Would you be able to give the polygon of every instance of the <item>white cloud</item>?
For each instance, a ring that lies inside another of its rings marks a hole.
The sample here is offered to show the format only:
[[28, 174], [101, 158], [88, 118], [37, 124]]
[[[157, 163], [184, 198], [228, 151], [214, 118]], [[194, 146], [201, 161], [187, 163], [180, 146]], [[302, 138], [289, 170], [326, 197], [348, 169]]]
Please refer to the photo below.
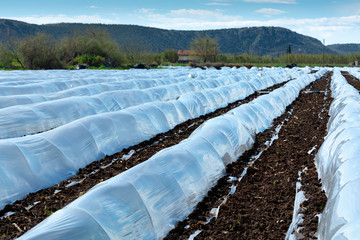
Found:
[[[346, 42], [359, 42], [360, 36], [360, 15], [356, 15], [344, 17], [328, 18], [299, 19], [291, 18], [279, 18], [267, 20], [245, 20], [240, 16], [228, 15], [224, 12], [219, 10], [214, 11], [194, 9], [180, 9], [161, 14], [153, 12], [150, 14], [139, 16], [142, 22], [146, 22], [148, 26], [167, 29], [192, 30], [214, 29], [227, 28], [234, 28], [258, 26], [273, 26], [284, 27], [305, 35], [311, 36], [320, 39], [326, 38], [327, 43]], [[260, 11], [267, 14], [274, 13], [281, 14], [282, 12], [271, 10]], [[353, 40], [344, 38], [350, 36]]]
[[279, 15], [287, 12], [278, 9], [268, 8], [262, 8], [260, 9], [255, 11], [255, 12], [264, 14], [269, 15]]
[[13, 19], [30, 23], [40, 24], [65, 22], [117, 24], [134, 24], [167, 29], [190, 30], [218, 29], [225, 28], [236, 28], [258, 26], [273, 26], [284, 27], [305, 35], [311, 36], [321, 40], [325, 38], [327, 44], [352, 42], [359, 43], [360, 35], [360, 15], [355, 14], [351, 16], [327, 18], [306, 18], [300, 19], [279, 17], [266, 20], [247, 20], [238, 15], [230, 15], [221, 10], [183, 9], [174, 10], [161, 13], [153, 9], [142, 9], [127, 15], [115, 16], [112, 13], [105, 17], [98, 15], [80, 15], [76, 16], [58, 15], [18, 17], [1, 16], [1, 18]]
[[296, 0], [242, 0], [245, 2], [261, 3], [274, 3], [289, 4], [295, 4], [297, 3]]
[[229, 6], [234, 5], [228, 2], [231, 0], [209, 0], [211, 1], [207, 3], [204, 5], [213, 6]]
[[111, 24], [115, 24], [119, 22], [117, 21], [112, 19], [104, 18], [98, 15], [87, 15], [69, 16], [62, 14], [58, 14], [60, 15], [37, 16], [35, 15], [27, 17], [3, 17], [9, 19], [10, 19], [27, 22], [27, 23], [40, 24], [61, 23], [61, 22], [74, 23], [98, 23]]
[[92, 5], [88, 8], [97, 9], [98, 7], [94, 5]]
[[[172, 10], [168, 13], [163, 15], [162, 16], [166, 18], [180, 18], [185, 20], [187, 22], [191, 21], [195, 21], [195, 22], [199, 20], [210, 19], [220, 21], [232, 21], [237, 20], [241, 18], [241, 16], [226, 15], [220, 10], [213, 10], [193, 9], [180, 9], [178, 10]], [[160, 15], [155, 15], [158, 16]]]
[[351, 2], [343, 2], [333, 3], [336, 8], [337, 12], [338, 12], [344, 15], [356, 15], [360, 14], [360, 2], [353, 2], [349, 1]]
[[233, 5], [228, 3], [214, 2], [209, 2], [211, 3], [206, 3], [206, 5], [213, 6], [229, 6]]
[[150, 9], [142, 8], [138, 10], [140, 13], [147, 14], [152, 12], [156, 10], [154, 9]]

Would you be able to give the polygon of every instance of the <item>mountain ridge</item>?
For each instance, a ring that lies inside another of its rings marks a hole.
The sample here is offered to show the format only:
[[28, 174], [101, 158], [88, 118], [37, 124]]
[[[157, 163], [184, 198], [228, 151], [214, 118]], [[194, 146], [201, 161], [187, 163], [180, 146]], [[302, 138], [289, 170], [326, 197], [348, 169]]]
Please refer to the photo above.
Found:
[[340, 54], [347, 54], [356, 53], [360, 53], [360, 44], [352, 43], [347, 43], [345, 44], [335, 44], [327, 45], [327, 47], [336, 52]]
[[[3, 42], [16, 38], [22, 38], [40, 32], [46, 33], [52, 36], [56, 39], [76, 33], [82, 33], [89, 29], [107, 30], [113, 39], [121, 45], [130, 43], [141, 44], [145, 46], [152, 52], [162, 52], [168, 49], [189, 49], [191, 41], [197, 37], [207, 35], [217, 40], [219, 44], [221, 53], [240, 54], [246, 53], [256, 55], [260, 55], [279, 56], [285, 54], [290, 44], [292, 53], [305, 54], [322, 54], [324, 45], [317, 39], [297, 33], [288, 29], [279, 27], [255, 27], [235, 28], [208, 30], [171, 30], [135, 25], [113, 24], [95, 24], [73, 23], [59, 23], [38, 25], [14, 20], [4, 19], [0, 19], [0, 41]], [[326, 46], [324, 51], [327, 53], [335, 54], [339, 53], [333, 49]]]

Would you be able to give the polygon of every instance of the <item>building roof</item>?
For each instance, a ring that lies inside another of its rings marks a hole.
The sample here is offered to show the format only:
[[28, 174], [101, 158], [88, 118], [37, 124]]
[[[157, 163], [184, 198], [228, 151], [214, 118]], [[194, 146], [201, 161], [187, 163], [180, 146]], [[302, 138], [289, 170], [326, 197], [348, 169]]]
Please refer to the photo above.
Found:
[[186, 56], [195, 55], [192, 50], [178, 50], [178, 55], [181, 56]]

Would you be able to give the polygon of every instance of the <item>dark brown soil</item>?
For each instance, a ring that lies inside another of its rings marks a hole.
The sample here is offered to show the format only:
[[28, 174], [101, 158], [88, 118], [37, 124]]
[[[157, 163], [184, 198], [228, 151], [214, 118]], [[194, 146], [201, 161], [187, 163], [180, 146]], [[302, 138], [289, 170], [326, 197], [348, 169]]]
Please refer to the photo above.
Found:
[[348, 72], [343, 71], [341, 72], [344, 77], [345, 77], [349, 84], [353, 86], [353, 87], [359, 91], [360, 91], [360, 83], [359, 79], [356, 78], [348, 73]]
[[[305, 193], [307, 200], [301, 206], [304, 217], [303, 228], [298, 235], [298, 239], [316, 239], [316, 234], [318, 222], [317, 214], [321, 213], [327, 199], [321, 188], [314, 162], [314, 157], [326, 134], [326, 126], [328, 119], [328, 110], [331, 102], [329, 86], [331, 73], [327, 75], [306, 88], [306, 90], [321, 91], [317, 93], [302, 92], [295, 102], [287, 109], [287, 113], [275, 120], [273, 127], [257, 135], [256, 142], [254, 148], [246, 153], [236, 162], [227, 167], [228, 176], [222, 178], [203, 201], [199, 203], [195, 210], [185, 221], [178, 223], [175, 229], [170, 232], [166, 239], [188, 239], [190, 235], [199, 230], [202, 232], [195, 239], [284, 239], [292, 220], [294, 206], [296, 183], [299, 177], [298, 172], [308, 168], [302, 175], [301, 188]], [[278, 139], [247, 169], [247, 173], [240, 182], [228, 182], [229, 176], [239, 178], [251, 160], [266, 148], [266, 142], [270, 140], [277, 126], [280, 125], [284, 123], [278, 135]], [[211, 209], [219, 206], [221, 205], [218, 217], [213, 219], [206, 225]], [[231, 185], [237, 185], [235, 194], [228, 195]], [[327, 98], [322, 90], [328, 90]]]
[[[125, 149], [121, 152], [105, 158], [99, 161], [91, 163], [87, 167], [80, 169], [77, 175], [56, 185], [29, 195], [25, 198], [5, 207], [0, 213], [0, 217], [9, 212], [15, 212], [15, 214], [0, 219], [0, 235], [1, 239], [12, 239], [20, 236], [54, 212], [62, 208], [86, 192], [95, 185], [112, 177], [146, 160], [159, 151], [174, 145], [185, 139], [199, 126], [205, 121], [211, 118], [221, 115], [234, 108], [244, 103], [251, 101], [262, 93], [256, 93], [241, 101], [237, 101], [229, 105], [214, 112], [186, 122], [175, 127], [174, 129], [162, 134], [160, 134], [149, 140], [132, 147]], [[128, 161], [121, 158], [132, 150], [136, 151]], [[269, 88], [261, 92], [271, 91], [286, 84], [282, 83]], [[70, 187], [65, 187], [71, 182], [80, 182]], [[28, 207], [34, 205], [35, 202], [39, 202], [30, 209]]]

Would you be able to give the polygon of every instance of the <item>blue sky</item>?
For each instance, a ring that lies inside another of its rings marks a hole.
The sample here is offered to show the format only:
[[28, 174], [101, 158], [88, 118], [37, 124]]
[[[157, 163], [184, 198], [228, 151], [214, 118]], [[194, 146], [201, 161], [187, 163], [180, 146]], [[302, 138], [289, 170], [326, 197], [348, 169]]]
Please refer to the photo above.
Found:
[[8, 1], [0, 0], [1, 5], [0, 12], [0, 18], [14, 19], [31, 23], [40, 24], [66, 22], [119, 24], [131, 24], [169, 29], [194, 30], [230, 28], [257, 26], [276, 26], [285, 27], [302, 34], [314, 37], [328, 44], [339, 43], [360, 43], [360, 0], [354, 0], [243, 0], [117, 0], [108, 0], [104, 1], [96, 0], [63, 0], [59, 1], [39, 0], [26, 0]]

